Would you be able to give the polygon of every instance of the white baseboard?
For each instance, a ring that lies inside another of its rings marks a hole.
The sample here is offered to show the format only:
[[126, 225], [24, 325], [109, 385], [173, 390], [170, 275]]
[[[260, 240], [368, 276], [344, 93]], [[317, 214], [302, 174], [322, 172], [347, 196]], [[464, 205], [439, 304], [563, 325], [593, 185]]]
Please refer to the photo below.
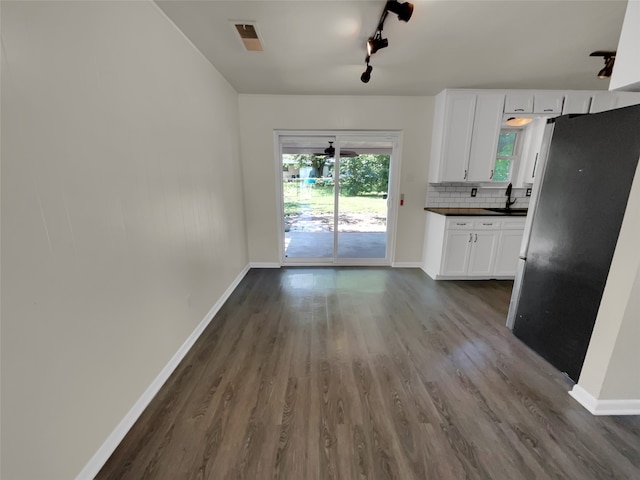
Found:
[[155, 396], [184, 357], [192, 347], [208, 325], [250, 269], [248, 264], [234, 280], [196, 328], [169, 361], [105, 441], [78, 475], [75, 480], [87, 480], [94, 479], [101, 469], [139, 417]]
[[594, 415], [640, 415], [640, 399], [618, 400], [601, 400], [596, 398], [579, 385], [575, 385], [572, 390], [568, 392], [573, 398], [591, 413]]
[[429, 277], [435, 280], [437, 279], [437, 276], [435, 272], [430, 272], [429, 269], [424, 265], [426, 264], [421, 264], [420, 267]]
[[281, 268], [281, 264], [280, 263], [266, 262], [251, 262], [250, 264], [250, 268]]
[[422, 263], [420, 262], [393, 262], [392, 265], [393, 268], [420, 268], [422, 267]]

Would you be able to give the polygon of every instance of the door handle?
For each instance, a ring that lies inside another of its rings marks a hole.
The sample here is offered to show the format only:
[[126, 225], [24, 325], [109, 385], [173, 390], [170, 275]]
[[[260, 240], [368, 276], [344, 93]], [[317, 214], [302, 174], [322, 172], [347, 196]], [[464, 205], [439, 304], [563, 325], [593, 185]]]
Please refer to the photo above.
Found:
[[476, 232], [475, 237], [474, 243], [477, 243], [477, 240], [478, 236]]
[[470, 237], [468, 242], [471, 243], [473, 236], [472, 232], [471, 234], [470, 232]]
[[539, 153], [536, 153], [536, 155], [533, 170], [532, 174], [532, 178], [535, 178], [536, 168], [537, 168], [537, 164]]
[[467, 177], [468, 172], [466, 168], [464, 171], [464, 175], [463, 179], [465, 179], [466, 181]]
[[490, 178], [489, 176], [490, 181], [492, 179], [494, 174], [494, 170], [492, 169], [490, 173]]

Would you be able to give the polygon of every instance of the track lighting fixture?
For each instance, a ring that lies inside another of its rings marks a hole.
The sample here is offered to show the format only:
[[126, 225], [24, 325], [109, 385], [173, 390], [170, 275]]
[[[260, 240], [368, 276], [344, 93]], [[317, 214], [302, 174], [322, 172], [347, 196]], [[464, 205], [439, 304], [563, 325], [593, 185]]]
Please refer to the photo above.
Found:
[[364, 83], [368, 83], [370, 79], [372, 70], [373, 68], [368, 62], [367, 65], [366, 70], [362, 73], [361, 77], [361, 81]]
[[375, 53], [379, 50], [388, 46], [388, 40], [381, 37], [381, 32], [377, 31], [375, 35], [369, 38], [367, 44], [367, 51], [369, 56]]
[[401, 21], [408, 22], [412, 15], [413, 11], [414, 5], [408, 2], [402, 4], [395, 0], [388, 0], [385, 7], [385, 11], [390, 11], [398, 16], [398, 19]]
[[371, 73], [373, 68], [370, 64], [370, 57], [379, 50], [388, 46], [388, 39], [382, 38], [382, 33], [384, 26], [384, 22], [389, 12], [395, 13], [400, 21], [408, 22], [412, 15], [414, 7], [410, 2], [400, 3], [396, 0], [388, 0], [382, 13], [376, 30], [373, 36], [369, 38], [366, 45], [367, 51], [367, 56], [365, 60], [366, 64], [366, 69], [361, 76], [361, 82], [366, 83], [370, 82]]
[[597, 77], [603, 79], [609, 78], [611, 77], [616, 56], [616, 51], [595, 51], [590, 54], [590, 56], [600, 56], [604, 57], [605, 67], [598, 72]]

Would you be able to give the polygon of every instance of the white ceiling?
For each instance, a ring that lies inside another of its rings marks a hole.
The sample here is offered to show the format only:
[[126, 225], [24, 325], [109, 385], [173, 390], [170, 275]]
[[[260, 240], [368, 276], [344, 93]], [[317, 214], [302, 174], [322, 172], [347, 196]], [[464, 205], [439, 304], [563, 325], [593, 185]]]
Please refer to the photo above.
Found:
[[[414, 14], [408, 23], [400, 22], [393, 13], [386, 19], [383, 37], [389, 38], [389, 46], [372, 56], [373, 73], [368, 85], [359, 81], [364, 65], [366, 39], [374, 32], [386, 1], [361, 0], [357, 1], [273, 1], [155, 0], [159, 6], [239, 93], [280, 94], [391, 95], [434, 95], [445, 88], [519, 88], [607, 90], [609, 81], [597, 79], [596, 74], [604, 65], [602, 58], [588, 57], [593, 50], [616, 50], [627, 1], [607, 0], [602, 1], [588, 0], [552, 1], [546, 0], [461, 1], [455, 0], [414, 0]], [[264, 47], [264, 52], [246, 52], [232, 25], [231, 20], [256, 22]]]

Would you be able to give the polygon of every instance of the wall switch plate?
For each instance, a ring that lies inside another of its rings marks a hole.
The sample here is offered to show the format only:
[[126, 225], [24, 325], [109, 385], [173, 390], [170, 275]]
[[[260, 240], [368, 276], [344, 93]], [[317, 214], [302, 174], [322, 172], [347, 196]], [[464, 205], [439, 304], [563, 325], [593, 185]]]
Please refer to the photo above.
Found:
[[531, 188], [527, 188], [526, 191], [526, 197], [530, 197], [531, 195], [531, 190], [532, 190]]
[[471, 191], [471, 197], [476, 197], [477, 195], [477, 188], [472, 188]]

